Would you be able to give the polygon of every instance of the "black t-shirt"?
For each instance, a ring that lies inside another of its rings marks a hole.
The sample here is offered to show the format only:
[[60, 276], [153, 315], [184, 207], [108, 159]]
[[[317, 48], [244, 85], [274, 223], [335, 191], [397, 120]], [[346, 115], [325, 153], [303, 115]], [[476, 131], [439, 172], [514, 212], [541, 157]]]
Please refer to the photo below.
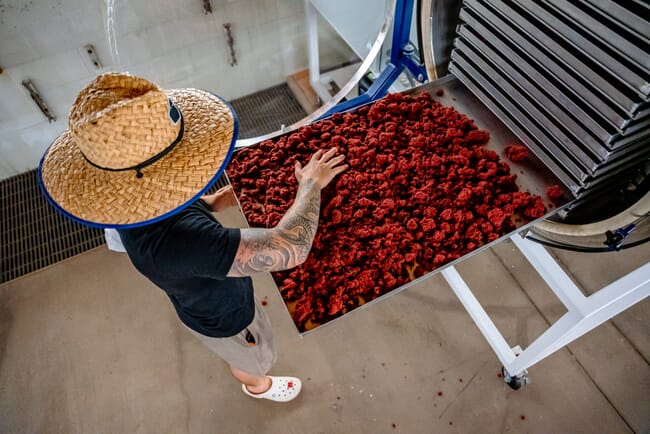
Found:
[[240, 240], [240, 230], [235, 228], [224, 228], [214, 217], [205, 203], [200, 200], [179, 213], [162, 221], [141, 227], [118, 230], [119, 234], [133, 264], [139, 271], [167, 293], [183, 323], [199, 333], [213, 337], [226, 337], [236, 335], [252, 322], [254, 314], [254, 299], [251, 277], [235, 278], [226, 276], [233, 262]]

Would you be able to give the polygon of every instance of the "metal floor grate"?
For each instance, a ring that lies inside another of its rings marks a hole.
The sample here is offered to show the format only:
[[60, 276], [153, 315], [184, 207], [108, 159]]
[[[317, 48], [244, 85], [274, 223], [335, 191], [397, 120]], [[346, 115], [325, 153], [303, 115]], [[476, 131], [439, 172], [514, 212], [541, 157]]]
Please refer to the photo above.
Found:
[[38, 187], [35, 169], [0, 182], [0, 243], [2, 250], [2, 267], [1, 282], [5, 282], [52, 264], [100, 245], [104, 242], [103, 231], [78, 224], [56, 212], [46, 201]]
[[296, 99], [286, 83], [231, 101], [233, 107], [239, 118], [240, 124], [239, 139], [255, 137], [273, 132], [278, 131], [283, 123], [286, 126], [304, 118], [307, 114]]
[[[64, 217], [47, 204], [37, 185], [36, 169], [5, 180], [0, 181], [0, 226], [1, 266], [0, 283], [11, 280], [101, 245], [105, 242], [102, 230], [84, 226]], [[281, 124], [288, 125], [303, 118], [306, 114], [289, 89], [288, 85], [283, 84], [231, 101], [240, 121], [240, 138], [247, 138], [269, 133], [278, 130]], [[226, 180], [222, 177], [211, 191], [225, 185]]]

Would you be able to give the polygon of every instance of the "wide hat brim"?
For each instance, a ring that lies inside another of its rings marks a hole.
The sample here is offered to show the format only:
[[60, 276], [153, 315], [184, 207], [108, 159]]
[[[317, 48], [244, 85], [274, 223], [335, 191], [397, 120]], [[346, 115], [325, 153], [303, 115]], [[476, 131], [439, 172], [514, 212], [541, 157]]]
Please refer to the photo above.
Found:
[[137, 177], [135, 170], [113, 171], [101, 169], [90, 164], [84, 157], [69, 130], [62, 133], [46, 151], [39, 165], [38, 176], [40, 185], [47, 199], [57, 210], [74, 220], [90, 226], [104, 228], [124, 228], [142, 226], [174, 215], [195, 201], [210, 188], [222, 174], [233, 153], [238, 131], [237, 116], [228, 103], [217, 96], [202, 90], [187, 88], [164, 90], [167, 95], [181, 111], [184, 124], [184, 131], [181, 141], [167, 154], [152, 164], [141, 169], [142, 177]]

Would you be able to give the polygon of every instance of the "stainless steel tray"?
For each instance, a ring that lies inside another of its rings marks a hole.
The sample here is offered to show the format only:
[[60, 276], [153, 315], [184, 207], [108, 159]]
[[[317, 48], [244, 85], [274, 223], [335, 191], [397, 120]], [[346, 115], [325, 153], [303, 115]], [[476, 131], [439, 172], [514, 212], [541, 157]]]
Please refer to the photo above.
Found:
[[[629, 118], [613, 108], [612, 103], [622, 106], [625, 102], [609, 96], [606, 101], [592, 86], [588, 86], [576, 79], [563, 61], [550, 59], [548, 54], [529, 41], [516, 23], [523, 20], [522, 16], [516, 15], [507, 17], [499, 15], [497, 11], [490, 8], [476, 0], [465, 0], [464, 4], [466, 7], [461, 10], [460, 19], [466, 22], [471, 19], [485, 21], [491, 29], [490, 33], [494, 33], [499, 35], [510, 43], [519, 47], [530, 57], [527, 63], [534, 63], [541, 72], [550, 76], [557, 77], [560, 83], [570, 91], [571, 99], [584, 105], [584, 107], [601, 116], [614, 127], [622, 131], [627, 125]], [[542, 33], [538, 32], [537, 38], [549, 39]], [[621, 92], [615, 92], [617, 96]]]
[[535, 154], [548, 167], [562, 179], [563, 183], [575, 193], [587, 176], [583, 169], [570, 160], [557, 153], [549, 153], [543, 144], [550, 141], [545, 131], [533, 124], [521, 125], [518, 120], [526, 120], [526, 114], [508, 101], [501, 91], [488, 82], [477, 83], [471, 77], [478, 75], [477, 71], [470, 65], [461, 60], [461, 62], [455, 62], [450, 65], [450, 72], [462, 80], [481, 100], [487, 107], [504, 121]]
[[[639, 166], [650, 154], [648, 146], [648, 120], [649, 60], [640, 53], [647, 51], [648, 42], [583, 1], [578, 2], [541, 0], [537, 2], [526, 0], [515, 2], [500, 0], [464, 0], [449, 70], [476, 94], [571, 190], [579, 198], [591, 188], [610, 182], [620, 182], [626, 170]], [[619, 15], [631, 18], [629, 6], [617, 9]], [[596, 23], [611, 25], [593, 29], [587, 27]]]
[[[616, 134], [618, 130], [612, 127], [606, 128], [606, 123], [601, 121], [599, 122], [579, 104], [574, 99], [570, 98], [543, 74], [539, 74], [537, 70], [530, 64], [528, 59], [523, 58], [524, 53], [520, 55], [503, 41], [496, 38], [490, 41], [512, 64], [517, 65], [528, 78], [535, 80], [535, 85], [545, 90], [555, 102], [556, 105], [560, 105], [580, 119], [589, 130], [593, 132], [595, 138], [599, 139], [605, 143], [611, 139], [612, 134]], [[459, 35], [468, 39], [475, 47], [491, 57], [494, 55], [501, 57], [501, 55], [497, 55], [494, 50], [490, 49], [481, 39], [470, 30], [470, 26], [480, 34], [487, 34], [489, 30], [469, 14], [464, 14], [464, 20], [471, 26], [464, 24], [460, 26]]]
[[[621, 24], [628, 28], [639, 38], [650, 44], [648, 32], [648, 21], [642, 18], [643, 14], [637, 14], [630, 10], [629, 6], [635, 7], [633, 1], [626, 2], [619, 4], [610, 0], [579, 0], [581, 4], [598, 14]], [[650, 6], [636, 3], [638, 7], [646, 9], [646, 17], [650, 16]]]
[[[478, 128], [488, 131], [491, 135], [486, 147], [498, 153], [511, 167], [511, 173], [517, 174], [517, 183], [522, 191], [527, 191], [545, 197], [545, 188], [550, 185], [561, 184], [560, 180], [554, 176], [550, 169], [532, 154], [522, 163], [511, 162], [504, 157], [504, 147], [509, 144], [520, 142], [516, 135], [505, 126], [471, 91], [451, 74], [443, 78], [407, 91], [403, 94], [414, 94], [424, 92], [432, 94], [434, 98], [444, 105], [453, 107], [458, 111], [474, 121]], [[380, 302], [438, 273], [447, 267], [460, 262], [499, 242], [511, 234], [507, 234], [502, 237], [490, 243], [484, 245], [458, 259], [393, 290], [311, 330], [301, 333], [307, 334], [340, 320], [354, 312], [360, 311], [375, 303]], [[564, 203], [558, 204], [550, 208], [545, 217], [549, 217], [565, 206], [569, 205], [568, 200]], [[534, 224], [536, 220], [524, 224], [519, 222], [516, 231], [523, 230]], [[441, 96], [436, 95], [439, 90], [443, 92]]]
[[[615, 32], [616, 24], [610, 17], [595, 15], [588, 2], [582, 1], [553, 0], [551, 3], [549, 0], [544, 0], [544, 4], [549, 8], [554, 9], [556, 14], [564, 16], [573, 25], [580, 28], [584, 32], [591, 38], [607, 46], [618, 56], [626, 58], [633, 62], [642, 69], [650, 69], [650, 58], [639, 45], [639, 38], [637, 38], [627, 32]], [[647, 80], [640, 77], [641, 81], [646, 83], [646, 86], [640, 86], [639, 91], [646, 95], [648, 94]], [[645, 28], [647, 33], [648, 27]]]
[[[644, 80], [599, 48], [589, 40], [581, 36], [539, 5], [531, 1], [524, 1], [508, 6], [503, 2], [496, 0], [485, 1], [515, 21], [516, 25], [535, 38], [547, 51], [548, 56], [564, 64], [566, 69], [570, 71], [579, 71], [589, 83], [604, 91], [606, 95], [630, 116], [634, 115], [638, 110], [643, 94], [636, 88], [643, 86]], [[605, 71], [611, 71], [611, 80], [599, 73], [588, 64], [592, 62], [597, 64]], [[531, 14], [535, 18], [527, 19], [521, 13]], [[593, 50], [592, 54], [586, 51]]]
[[[584, 172], [590, 174], [598, 167], [598, 163], [603, 160], [590, 155], [581, 145], [580, 141], [570, 137], [552, 117], [557, 114], [559, 110], [553, 110], [552, 103], [538, 91], [528, 92], [525, 88], [525, 83], [518, 81], [516, 86], [509, 80], [510, 76], [502, 71], [497, 71], [491, 62], [486, 61], [464, 43], [460, 37], [456, 41], [454, 52], [452, 52], [452, 60], [465, 67], [466, 70], [475, 67], [469, 65], [470, 62], [477, 66], [483, 74], [481, 84], [485, 83], [486, 76], [491, 78], [493, 83], [497, 84], [509, 98], [511, 104], [516, 105], [523, 111], [527, 113], [530, 120], [537, 123], [551, 139], [550, 143], [563, 145], [562, 147], [556, 146], [557, 152], [564, 152], [568, 158], [572, 157]], [[464, 59], [465, 54], [471, 56], [471, 61]], [[591, 147], [596, 148], [598, 144], [594, 143]], [[476, 78], [480, 75], [471, 74]], [[542, 108], [537, 103], [543, 103]]]
[[[579, 8], [565, 0], [559, 0], [536, 2], [527, 0], [521, 2], [522, 7], [537, 17], [577, 53], [602, 67], [612, 75], [617, 85], [622, 83], [635, 93], [634, 101], [642, 100], [647, 101], [649, 86], [647, 75], [643, 70], [647, 70], [649, 61], [646, 54], [638, 47], [619, 35], [610, 28], [602, 25], [591, 26], [598, 22], [592, 19]], [[603, 49], [602, 44], [609, 44], [611, 49]], [[564, 21], [572, 21], [570, 24]], [[627, 62], [623, 60], [632, 60]]]

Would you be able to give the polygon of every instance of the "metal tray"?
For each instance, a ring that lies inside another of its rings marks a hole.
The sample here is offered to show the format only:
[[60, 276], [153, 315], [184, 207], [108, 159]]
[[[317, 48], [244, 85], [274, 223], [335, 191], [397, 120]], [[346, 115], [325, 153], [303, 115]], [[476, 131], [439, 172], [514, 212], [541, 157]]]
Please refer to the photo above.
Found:
[[[470, 54], [473, 60], [486, 56], [482, 59], [486, 64], [488, 58], [490, 67], [500, 75], [509, 79], [517, 84], [519, 94], [528, 101], [533, 101], [542, 106], [541, 116], [545, 118], [544, 123], [559, 124], [574, 135], [576, 140], [571, 140], [584, 152], [585, 164], [592, 166], [599, 161], [605, 161], [611, 153], [604, 147], [604, 141], [610, 136], [606, 134], [601, 142], [565, 111], [565, 108], [574, 108], [570, 105], [565, 105], [564, 101], [568, 99], [564, 96], [560, 104], [547, 96], [544, 92], [553, 89], [544, 86], [552, 84], [544, 82], [544, 78], [533, 73], [528, 77], [534, 77], [539, 82], [533, 82], [514, 68], [508, 61], [506, 57], [501, 55], [493, 50], [480, 40], [469, 28], [462, 25], [459, 31], [459, 36], [456, 40], [454, 46], [462, 52]], [[602, 134], [605, 130], [596, 132]], [[516, 61], [516, 57], [509, 60]]]
[[[646, 92], [648, 87], [647, 58], [639, 55], [648, 47], [647, 42], [580, 0], [538, 1], [464, 0], [449, 70], [468, 87], [569, 187], [576, 197], [582, 197], [588, 190], [616, 180], [629, 166], [648, 157], [648, 112], [650, 108]], [[597, 23], [611, 23], [611, 28], [590, 29], [584, 26]]]
[[[493, 150], [503, 157], [505, 145], [520, 141], [475, 95], [454, 76], [449, 75], [443, 78], [403, 92], [405, 94], [414, 94], [425, 92], [432, 94], [441, 104], [454, 107], [457, 111], [472, 119], [478, 128], [486, 130], [490, 133], [490, 139], [486, 147]], [[517, 174], [517, 183], [522, 190], [545, 197], [545, 190], [546, 186], [560, 183], [558, 178], [538, 159], [531, 155], [526, 161], [519, 163], [509, 161], [505, 159], [511, 167], [511, 173]], [[458, 263], [484, 250], [506, 238], [512, 234], [507, 234], [502, 237], [490, 243], [484, 245], [456, 260], [422, 276], [356, 308], [330, 321], [305, 332], [297, 331], [303, 335], [309, 334], [326, 326], [340, 320], [354, 312], [360, 311], [375, 303], [380, 302], [438, 273], [447, 267]], [[550, 217], [563, 207], [570, 205], [568, 201], [551, 207], [545, 218]], [[523, 230], [534, 224], [537, 220], [524, 224], [520, 223], [518, 228], [513, 232]], [[435, 94], [440, 90], [444, 91], [440, 97]]]
[[621, 139], [623, 143], [617, 148], [612, 152], [610, 159], [611, 160], [618, 158], [622, 155], [633, 152], [646, 145], [650, 136], [650, 130], [646, 129], [628, 137], [625, 137]]
[[650, 138], [646, 138], [640, 142], [632, 151], [625, 153], [617, 154], [615, 158], [608, 160], [607, 164], [600, 167], [597, 173], [589, 179], [599, 179], [605, 176], [611, 176], [612, 171], [620, 167], [637, 159], [643, 159], [650, 156]]
[[[551, 3], [547, 0], [543, 0], [541, 4], [528, 1], [521, 2], [523, 7], [543, 21], [567, 42], [605, 70], [612, 73], [616, 79], [635, 91], [638, 99], [642, 101], [647, 101], [649, 86], [647, 75], [650, 61], [646, 53], [634, 44], [625, 39], [611, 29], [594, 20], [583, 11], [566, 0], [555, 0]], [[607, 50], [600, 48], [605, 43], [614, 49]], [[565, 24], [563, 20], [572, 21], [572, 25]], [[577, 29], [581, 29], [587, 36], [583, 36]]]
[[452, 55], [452, 60], [461, 65], [467, 70], [472, 70], [472, 76], [478, 79], [482, 84], [488, 80], [500, 89], [507, 95], [508, 103], [518, 107], [522, 112], [526, 113], [526, 117], [521, 119], [526, 121], [529, 126], [533, 121], [544, 131], [549, 138], [544, 144], [553, 151], [563, 153], [577, 164], [581, 171], [589, 175], [598, 167], [598, 163], [582, 149], [574, 139], [569, 136], [546, 116], [546, 112], [535, 105], [532, 98], [518, 91], [518, 89], [509, 82], [507, 77], [498, 73], [494, 68], [482, 59], [454, 48]]
[[[486, 0], [511, 17], [518, 16], [523, 18], [518, 23], [527, 33], [539, 38], [538, 42], [543, 45], [560, 61], [565, 63], [568, 68], [580, 72], [588, 82], [593, 83], [597, 88], [602, 90], [620, 106], [630, 117], [639, 109], [639, 105], [642, 101], [643, 94], [639, 89], [648, 83], [590, 41], [583, 37], [539, 5], [529, 1], [523, 1], [516, 4], [523, 13], [528, 13], [532, 19], [527, 19], [521, 15], [513, 8], [506, 6], [503, 2], [494, 0]], [[602, 72], [597, 71], [588, 64], [591, 62], [602, 68]], [[611, 73], [611, 77], [607, 78], [604, 73]], [[587, 61], [581, 60], [586, 57]]]
[[543, 134], [534, 127], [531, 133], [531, 128], [523, 128], [516, 118], [511, 115], [511, 111], [516, 115], [522, 115], [516, 108], [510, 107], [506, 108], [497, 101], [483, 91], [481, 87], [469, 77], [465, 71], [457, 64], [451, 64], [449, 70], [452, 74], [460, 79], [463, 83], [466, 86], [512, 131], [516, 134], [523, 143], [531, 149], [540, 160], [543, 161], [544, 165], [552, 170], [571, 191], [576, 197], [577, 193], [581, 186], [581, 181], [573, 175], [577, 172], [565, 171], [566, 165], [572, 163], [565, 161], [561, 162], [556, 160], [554, 156], [547, 153], [545, 148], [539, 144], [539, 137], [534, 134]]
[[638, 139], [648, 135], [650, 130], [650, 119], [645, 119], [634, 124], [627, 128], [624, 133], [618, 134], [613, 139], [611, 144], [614, 149], [616, 149], [620, 147], [624, 147], [632, 143], [637, 141]]
[[[572, 2], [565, 0], [554, 0], [551, 2], [544, 0], [544, 4], [554, 9], [556, 14], [561, 14], [568, 18], [575, 26], [580, 28], [600, 43], [609, 46], [612, 51], [618, 56], [626, 58], [635, 63], [638, 67], [647, 71], [650, 69], [650, 58], [639, 45], [639, 39], [632, 37], [624, 37], [629, 32], [617, 32], [615, 23], [609, 17], [596, 15], [586, 2]], [[647, 96], [648, 92], [647, 80], [643, 80], [642, 75], [640, 80], [646, 82], [645, 89], [641, 86], [640, 91]], [[648, 27], [645, 28], [647, 33]]]
[[542, 103], [549, 115], [555, 117], [557, 122], [574, 134], [579, 143], [583, 143], [586, 147], [585, 151], [601, 160], [607, 159], [612, 155], [622, 151], [626, 146], [635, 142], [649, 133], [645, 130], [650, 124], [650, 119], [645, 119], [638, 121], [632, 121], [628, 127], [622, 131], [612, 128], [606, 129], [602, 119], [596, 120], [571, 99], [542, 74], [537, 71], [532, 65], [501, 40], [496, 38], [489, 41], [496, 49], [489, 47], [482, 36], [488, 31], [482, 24], [472, 18], [469, 14], [465, 14], [466, 24], [461, 24], [458, 28], [458, 37], [454, 44], [462, 51], [477, 53], [491, 60], [491, 67], [496, 68], [503, 74], [518, 83], [531, 98]]
[[612, 110], [616, 106], [616, 111], [622, 119], [630, 119], [639, 108], [640, 102], [632, 96], [634, 92], [624, 85], [616, 86], [614, 80], [608, 80], [582, 61], [575, 52], [571, 51], [557, 41], [555, 33], [536, 20], [532, 22], [514, 8], [515, 4], [511, 7], [500, 1], [492, 0], [467, 0], [466, 5], [480, 14], [479, 9], [489, 10], [493, 17], [497, 16], [508, 24], [505, 30], [510, 38], [517, 34], [522, 39], [530, 38], [536, 42], [526, 44], [535, 47], [533, 54], [538, 62], [553, 69], [553, 75], [557, 77], [579, 95], [583, 93], [583, 89], [589, 89], [588, 98], [591, 105], [597, 106], [598, 102]]
[[[526, 108], [521, 108], [510, 101], [507, 95], [502, 92], [503, 79], [495, 76], [499, 89], [489, 81], [485, 80], [475, 68], [461, 56], [453, 51], [452, 60], [453, 74], [461, 78], [464, 83], [475, 91], [480, 87], [482, 95], [489, 95], [488, 100], [481, 100], [493, 110], [497, 107], [501, 108], [501, 113], [506, 112], [506, 117], [499, 116], [512, 130], [517, 124], [524, 123], [525, 127], [516, 129], [525, 130], [529, 133], [525, 135], [533, 139], [527, 142], [524, 136], [519, 136], [536, 154], [546, 165], [552, 168], [556, 166], [561, 167], [563, 172], [574, 177], [580, 183], [586, 180], [589, 174], [583, 166], [573, 161], [569, 155], [553, 143], [553, 139], [546, 130], [528, 121], [529, 116]], [[552, 143], [552, 148], [548, 146]], [[558, 172], [553, 171], [560, 176]]]
[[[514, 131], [518, 134], [522, 141], [569, 187], [576, 197], [580, 197], [586, 190], [611, 179], [625, 170], [625, 165], [639, 158], [646, 158], [650, 153], [647, 137], [627, 149], [628, 152], [615, 153], [612, 158], [601, 164], [591, 172], [584, 171], [574, 164], [565, 150], [556, 143], [551, 142], [548, 135], [532, 123], [527, 123], [525, 130], [517, 125], [521, 121], [527, 121], [530, 112], [519, 108], [507, 99], [503, 93], [487, 81], [476, 82], [468, 77], [480, 77], [477, 71], [467, 62], [454, 53], [451, 57], [454, 61], [450, 68], [450, 72], [459, 78], [494, 112]], [[540, 135], [534, 137], [527, 133], [531, 131]], [[571, 177], [571, 175], [579, 175], [578, 179]], [[542, 145], [536, 140], [543, 140]], [[522, 96], [517, 100], [523, 100]]]
[[[544, 74], [540, 72], [540, 66], [532, 64], [533, 60], [525, 53], [507, 44], [503, 39], [495, 37], [489, 41], [495, 48], [499, 54], [487, 46], [482, 35], [487, 35], [492, 32], [466, 11], [461, 13], [461, 17], [466, 23], [459, 26], [459, 35], [468, 41], [477, 51], [488, 54], [488, 58], [500, 60], [492, 63], [500, 68], [515, 69], [520, 69], [527, 79], [528, 84], [548, 94], [557, 110], [552, 111], [562, 117], [564, 126], [570, 125], [573, 132], [579, 137], [584, 137], [584, 132], [588, 131], [593, 137], [592, 141], [588, 135], [585, 142], [596, 156], [607, 157], [629, 144], [636, 141], [642, 134], [641, 130], [650, 125], [650, 119], [646, 118], [638, 120], [630, 119], [624, 129], [616, 128], [595, 112], [586, 107], [577, 100], [569, 97], [569, 93], [562, 90]], [[569, 113], [580, 121], [567, 120], [563, 113]], [[518, 73], [510, 71], [510, 75]], [[628, 137], [635, 133], [636, 137]]]
[[535, 45], [530, 42], [521, 32], [515, 28], [512, 22], [502, 18], [490, 9], [475, 0], [465, 0], [465, 8], [461, 9], [460, 20], [467, 22], [474, 20], [485, 23], [485, 28], [491, 30], [490, 34], [495, 35], [494, 39], [502, 39], [517, 47], [528, 56], [527, 63], [534, 64], [540, 74], [554, 78], [558, 84], [565, 87], [565, 93], [574, 101], [582, 106], [584, 110], [600, 117], [614, 128], [622, 131], [630, 121], [629, 116], [624, 116], [621, 112], [614, 109], [611, 102], [605, 101], [591, 86], [587, 86], [579, 81], [567, 71], [565, 66], [552, 60]]
[[650, 16], [650, 7], [639, 4], [639, 7], [645, 7], [647, 13], [643, 14], [634, 13], [628, 7], [633, 1], [625, 2], [618, 4], [610, 0], [579, 0], [581, 4], [602, 16], [622, 24], [635, 33], [635, 36], [647, 43], [650, 43], [648, 32], [649, 21], [642, 19], [642, 15]]
[[[572, 114], [581, 121], [588, 130], [592, 132], [595, 137], [606, 143], [612, 138], [612, 134], [620, 134], [619, 130], [611, 126], [607, 129], [607, 123], [601, 118], [596, 120], [591, 113], [584, 110], [583, 106], [577, 103], [543, 74], [539, 74], [539, 69], [530, 63], [530, 58], [523, 52], [518, 53], [500, 38], [494, 38], [489, 42], [501, 53], [500, 57], [508, 59], [509, 63], [517, 66], [530, 79], [534, 78], [536, 86], [546, 91], [554, 100], [556, 105], [563, 107], [565, 111]], [[486, 45], [476, 33], [483, 35], [489, 34], [491, 32], [471, 15], [467, 13], [463, 15], [463, 20], [467, 23], [460, 26], [459, 34], [468, 39], [475, 46], [485, 52], [489, 51], [495, 55], [494, 50], [488, 49]]]

